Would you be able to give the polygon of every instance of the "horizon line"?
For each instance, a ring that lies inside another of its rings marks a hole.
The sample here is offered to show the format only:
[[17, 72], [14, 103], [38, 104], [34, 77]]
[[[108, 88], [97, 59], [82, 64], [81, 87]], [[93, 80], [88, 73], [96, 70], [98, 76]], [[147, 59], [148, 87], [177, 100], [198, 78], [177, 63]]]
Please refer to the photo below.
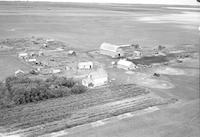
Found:
[[[103, 4], [135, 4], [152, 5], [172, 5], [189, 6], [200, 6], [200, 2], [199, 4], [196, 0], [192, 1], [195, 3], [191, 3], [189, 4], [185, 1], [187, 3], [177, 3], [181, 1], [179, 0], [180, 1], [176, 1], [174, 0], [169, 2], [165, 3], [160, 2], [160, 0], [155, 0], [152, 4], [152, 0], [150, 4], [149, 0], [148, 2], [144, 0], [139, 2], [131, 0], [0, 0], [0, 2], [44, 2], [61, 3], [86, 3]], [[174, 1], [176, 2], [174, 3], [173, 3]]]

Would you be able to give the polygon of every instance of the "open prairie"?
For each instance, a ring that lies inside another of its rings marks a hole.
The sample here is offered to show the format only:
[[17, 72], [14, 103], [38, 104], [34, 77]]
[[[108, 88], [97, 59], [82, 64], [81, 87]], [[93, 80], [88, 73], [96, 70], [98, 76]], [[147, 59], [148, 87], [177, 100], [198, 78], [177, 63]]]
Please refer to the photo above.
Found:
[[[97, 4], [52, 3], [22, 2], [0, 2], [0, 39], [32, 37], [32, 36], [50, 38], [65, 42], [70, 46], [80, 51], [92, 51], [98, 49], [101, 43], [106, 42], [117, 44], [138, 43], [141, 47], [153, 49], [159, 45], [163, 45], [171, 49], [179, 48], [188, 45], [195, 49], [199, 54], [200, 38], [200, 33], [198, 29], [200, 22], [200, 16], [198, 7], [188, 6], [141, 5]], [[150, 87], [152, 93], [163, 98], [174, 98], [179, 99], [177, 103], [168, 105], [153, 113], [113, 122], [100, 127], [90, 128], [86, 130], [75, 131], [66, 136], [95, 137], [102, 137], [106, 136], [113, 137], [131, 137], [135, 136], [146, 137], [184, 137], [182, 136], [197, 137], [200, 133], [199, 129], [200, 125], [199, 118], [200, 118], [199, 95], [199, 55], [194, 60], [190, 60], [173, 67], [184, 72], [179, 75], [174, 75], [170, 72], [163, 75], [169, 82], [173, 84], [173, 88], [168, 89], [162, 88], [157, 88], [149, 81], [145, 81], [138, 76], [137, 77], [141, 82], [136, 84], [140, 85]], [[55, 131], [71, 125], [66, 125], [64, 117], [68, 117], [68, 110], [73, 108], [70, 103], [70, 99], [64, 97], [60, 99], [48, 100], [50, 103], [44, 101], [38, 103], [16, 107], [15, 113], [12, 113], [12, 109], [0, 110], [0, 123], [0, 134], [12, 127], [16, 130], [20, 128], [27, 127], [34, 124], [39, 125], [48, 120], [52, 122], [53, 118], [62, 121], [57, 130], [54, 126]], [[29, 70], [31, 67], [24, 64], [9, 52], [0, 51], [0, 80], [4, 79], [18, 69], [25, 69]], [[113, 75], [118, 82], [130, 81], [134, 81], [136, 77], [134, 77], [120, 70], [115, 71], [107, 69], [110, 75]], [[95, 107], [88, 110], [83, 111], [77, 111], [74, 115], [74, 119], [87, 113], [87, 117], [95, 115]], [[95, 93], [91, 94], [94, 100], [99, 99], [99, 105], [105, 103], [103, 94], [97, 93], [99, 91], [95, 89]], [[125, 94], [130, 92], [130, 96], [137, 96], [128, 90], [123, 93], [120, 89], [118, 97], [128, 96]], [[43, 110], [41, 104], [51, 106], [53, 112], [49, 113], [48, 106]], [[78, 106], [85, 105], [77, 102], [76, 97], [71, 100]], [[36, 131], [40, 131], [41, 134], [45, 132], [40, 126]], [[118, 90], [109, 91], [109, 100], [113, 93]], [[27, 116], [27, 122], [20, 118]], [[89, 104], [90, 100], [80, 100]], [[94, 98], [96, 93], [99, 94], [99, 98]], [[101, 117], [105, 118], [106, 113], [102, 113]], [[128, 106], [134, 110], [136, 106]], [[103, 58], [101, 62], [108, 63]], [[53, 104], [57, 101], [59, 105]], [[62, 115], [55, 113], [59, 111]], [[148, 106], [153, 106], [154, 102]], [[35, 111], [32, 115], [30, 111]], [[60, 102], [63, 101], [65, 106]], [[47, 133], [54, 130], [46, 131]], [[120, 110], [121, 106], [119, 102]], [[108, 107], [112, 108], [112, 105]], [[40, 108], [40, 111], [36, 111]], [[42, 120], [38, 120], [40, 117]]]

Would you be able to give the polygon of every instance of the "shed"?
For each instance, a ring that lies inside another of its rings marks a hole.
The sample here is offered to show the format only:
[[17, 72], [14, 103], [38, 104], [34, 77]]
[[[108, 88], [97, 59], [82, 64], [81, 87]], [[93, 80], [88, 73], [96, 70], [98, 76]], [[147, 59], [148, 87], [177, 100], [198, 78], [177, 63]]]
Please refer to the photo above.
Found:
[[28, 53], [19, 53], [18, 56], [19, 58], [23, 58], [24, 59], [28, 57]]
[[105, 42], [101, 44], [100, 49], [100, 54], [110, 56], [113, 58], [123, 57], [124, 56], [124, 52], [120, 46], [112, 44], [106, 43]]
[[82, 85], [86, 86], [87, 87], [95, 87], [104, 85], [108, 83], [108, 75], [106, 71], [102, 69], [99, 69], [99, 70], [92, 72], [87, 76], [87, 78], [82, 80]]
[[24, 73], [24, 71], [23, 71], [19, 69], [20, 70], [15, 71], [15, 76], [23, 75]]
[[59, 69], [52, 69], [52, 73], [54, 74], [59, 73], [62, 71]]
[[93, 62], [89, 61], [85, 62], [79, 62], [78, 65], [78, 69], [92, 69], [93, 67]]
[[119, 68], [127, 70], [132, 70], [136, 69], [136, 65], [133, 63], [129, 61], [122, 59], [118, 61], [117, 64], [117, 68]]
[[69, 50], [68, 53], [68, 55], [75, 56], [76, 54], [77, 53], [73, 50]]
[[34, 58], [26, 60], [29, 62], [34, 62], [38, 61]]

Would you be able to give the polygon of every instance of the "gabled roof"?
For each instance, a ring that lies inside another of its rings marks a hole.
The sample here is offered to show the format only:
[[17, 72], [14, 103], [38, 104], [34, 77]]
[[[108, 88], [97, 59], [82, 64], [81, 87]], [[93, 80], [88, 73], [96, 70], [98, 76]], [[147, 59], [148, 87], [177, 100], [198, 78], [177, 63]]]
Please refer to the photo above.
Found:
[[107, 50], [115, 52], [120, 48], [120, 46], [111, 44], [109, 43], [105, 43], [105, 42], [101, 44], [100, 49]]
[[20, 70], [15, 71], [15, 75], [19, 74], [20, 73], [24, 73], [24, 71], [19, 69]]
[[123, 59], [120, 59], [117, 63], [118, 65], [129, 66], [127, 67], [134, 65], [136, 65], [131, 62]]
[[78, 66], [90, 65], [93, 65], [93, 62], [92, 61], [89, 61], [85, 62], [80, 62], [79, 61]]
[[22, 56], [28, 56], [28, 53], [20, 53], [17, 55]]

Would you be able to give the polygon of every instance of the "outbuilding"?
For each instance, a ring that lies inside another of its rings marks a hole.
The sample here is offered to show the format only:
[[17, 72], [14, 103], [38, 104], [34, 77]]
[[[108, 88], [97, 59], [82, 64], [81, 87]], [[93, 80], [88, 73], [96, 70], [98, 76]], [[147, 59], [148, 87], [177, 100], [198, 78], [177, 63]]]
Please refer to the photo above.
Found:
[[28, 57], [28, 53], [20, 53], [19, 52], [18, 57], [24, 59]]
[[113, 58], [123, 57], [124, 56], [124, 52], [122, 48], [120, 46], [112, 44], [106, 43], [105, 42], [101, 44], [100, 49], [100, 54], [110, 56]]
[[24, 75], [25, 72], [19, 69], [20, 70], [15, 71], [15, 76]]
[[143, 55], [142, 54], [141, 52], [136, 50], [135, 52], [134, 50], [134, 56], [138, 58], [139, 58]]
[[52, 73], [54, 74], [59, 73], [62, 71], [59, 69], [52, 69]]
[[76, 52], [73, 50], [69, 50], [68, 53], [68, 55], [72, 56], [76, 56]]
[[30, 58], [32, 59], [29, 59], [26, 61], [30, 62], [34, 62], [38, 61], [34, 58]]
[[96, 87], [104, 85], [108, 83], [108, 75], [106, 71], [102, 69], [100, 69], [94, 72], [91, 72], [87, 77], [87, 78], [82, 80], [82, 85], [84, 85], [84, 86], [92, 88], [92, 87]]
[[127, 70], [132, 70], [136, 69], [136, 65], [130, 61], [128, 61], [124, 59], [120, 59], [117, 63], [117, 68], [119, 68]]
[[89, 61], [85, 62], [79, 62], [78, 65], [78, 69], [92, 69], [93, 67], [93, 62]]

